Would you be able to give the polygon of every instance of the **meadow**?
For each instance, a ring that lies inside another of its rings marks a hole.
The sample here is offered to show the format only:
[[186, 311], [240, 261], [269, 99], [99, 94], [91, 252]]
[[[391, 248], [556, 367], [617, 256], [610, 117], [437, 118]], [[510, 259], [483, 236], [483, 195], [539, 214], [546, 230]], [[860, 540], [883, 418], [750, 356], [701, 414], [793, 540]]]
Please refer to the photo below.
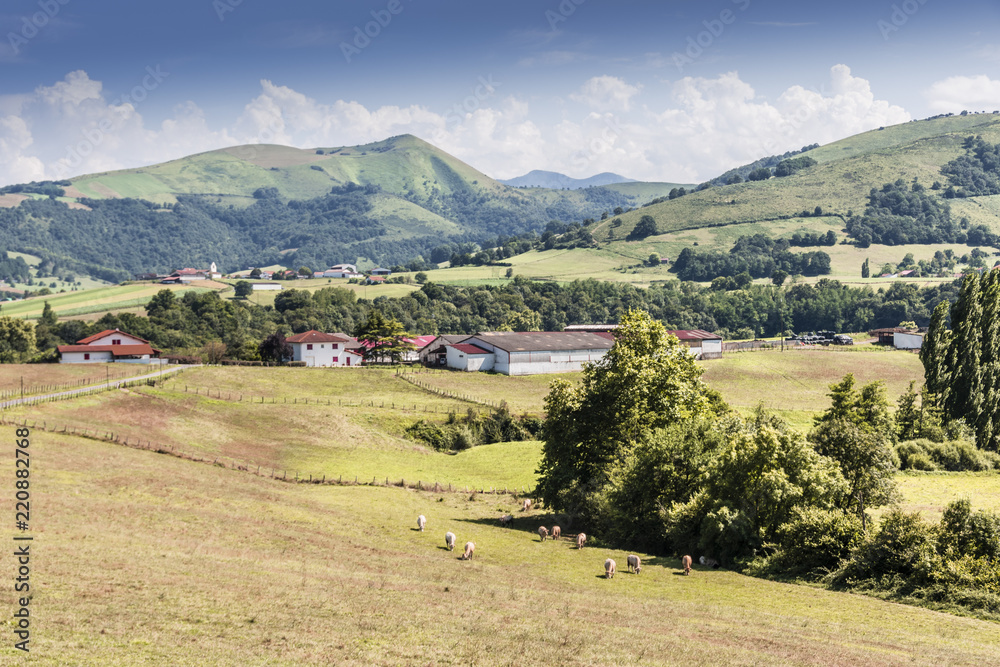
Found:
[[[32, 663], [42, 665], [222, 664], [619, 665], [698, 664], [735, 665], [986, 665], [1000, 661], [1000, 638], [996, 624], [858, 596], [749, 578], [731, 572], [696, 569], [690, 577], [681, 576], [675, 559], [646, 557], [641, 575], [627, 574], [624, 554], [593, 541], [581, 552], [566, 540], [539, 542], [534, 529], [555, 519], [541, 512], [520, 513], [513, 497], [419, 492], [382, 488], [297, 485], [249, 476], [245, 473], [73, 437], [36, 431], [32, 438], [32, 526], [38, 550], [32, 562]], [[474, 560], [464, 563], [443, 547], [446, 529], [477, 544]], [[613, 580], [603, 578], [603, 561], [610, 556], [620, 564]], [[497, 528], [496, 518], [507, 511], [516, 515], [514, 529]], [[9, 611], [15, 605], [13, 588], [3, 587], [0, 602]], [[17, 652], [5, 641], [0, 656], [13, 665]], [[428, 516], [426, 532], [415, 530], [416, 514]], [[566, 525], [568, 535], [586, 527]], [[10, 458], [3, 472], [14, 474]]]
[[40, 317], [47, 302], [59, 318], [106, 312], [143, 306], [158, 292], [165, 289], [181, 294], [188, 291], [199, 293], [213, 290], [222, 291], [230, 288], [220, 283], [206, 281], [206, 285], [164, 285], [157, 283], [139, 283], [102, 287], [76, 292], [58, 293], [4, 304], [1, 311], [4, 315], [29, 319], [36, 319]]
[[[675, 559], [644, 554], [641, 575], [626, 573], [626, 552], [609, 548], [595, 535], [581, 552], [565, 538], [589, 527], [537, 510], [521, 512], [517, 495], [420, 491], [380, 486], [387, 478], [490, 489], [532, 487], [541, 447], [539, 442], [500, 443], [450, 455], [433, 451], [405, 437], [404, 428], [418, 419], [441, 421], [476, 405], [418, 388], [388, 369], [205, 367], [188, 370], [160, 384], [5, 411], [4, 418], [80, 428], [113, 429], [118, 437], [150, 441], [160, 448], [208, 459], [203, 463], [36, 427], [31, 436], [32, 529], [41, 554], [33, 563], [33, 662], [39, 664], [214, 664], [649, 665], [685, 663], [731, 665], [980, 665], [1000, 663], [998, 624], [870, 598], [699, 568], [684, 578]], [[828, 405], [827, 386], [852, 370], [860, 382], [885, 378], [891, 400], [921, 375], [916, 357], [906, 353], [817, 350], [733, 354], [703, 364], [706, 381], [739, 410], [751, 410], [761, 398], [783, 407], [802, 425]], [[936, 521], [948, 501], [969, 496], [975, 508], [1000, 509], [997, 474], [899, 474], [904, 507]], [[552, 376], [513, 378], [499, 375], [434, 371], [416, 376], [423, 383], [477, 400], [507, 401], [513, 411], [539, 413]], [[446, 529], [478, 545], [470, 563], [443, 548]], [[272, 479], [268, 469], [299, 477], [324, 475], [361, 485], [298, 484]], [[535, 529], [559, 522], [565, 539], [541, 543]], [[612, 581], [603, 578], [603, 561], [614, 557], [620, 571]], [[516, 516], [512, 530], [498, 527], [496, 517], [508, 512]], [[3, 608], [14, 608], [13, 590], [0, 591]], [[429, 518], [425, 533], [414, 528], [418, 513]], [[0, 384], [21, 370], [0, 367]], [[15, 656], [7, 643], [0, 650], [0, 663]], [[12, 456], [0, 472], [13, 479]], [[13, 487], [5, 484], [0, 497], [12, 500]]]

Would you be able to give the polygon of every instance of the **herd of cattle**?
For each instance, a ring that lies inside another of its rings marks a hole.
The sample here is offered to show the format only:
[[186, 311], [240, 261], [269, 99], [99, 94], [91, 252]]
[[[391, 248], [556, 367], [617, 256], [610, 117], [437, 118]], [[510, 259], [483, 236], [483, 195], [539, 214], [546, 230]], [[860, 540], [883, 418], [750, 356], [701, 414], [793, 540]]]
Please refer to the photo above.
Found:
[[[540, 541], [545, 541], [549, 537], [554, 540], [561, 539], [561, 527], [556, 525], [549, 529], [544, 526], [540, 526], [537, 531], [540, 537]], [[639, 574], [641, 570], [641, 558], [637, 555], [631, 554], [626, 557], [629, 573]], [[613, 578], [616, 572], [616, 561], [608, 557], [604, 564], [606, 578]], [[471, 560], [476, 547], [475, 543], [470, 541], [465, 544], [465, 548], [460, 560]], [[693, 561], [690, 555], [684, 555], [681, 560], [684, 575], [690, 575]], [[450, 551], [454, 550], [456, 543], [456, 535], [449, 530], [445, 535], [446, 548]], [[700, 564], [718, 570], [719, 564], [713, 559], [700, 556]], [[580, 532], [575, 539], [577, 549], [583, 549], [587, 541], [587, 534]], [[513, 515], [507, 514], [499, 518], [500, 527], [510, 527], [514, 519]], [[426, 525], [426, 517], [420, 514], [417, 518], [417, 526], [419, 531], [423, 532]], [[522, 511], [527, 511], [531, 509], [532, 503], [531, 499], [524, 499], [522, 506]]]

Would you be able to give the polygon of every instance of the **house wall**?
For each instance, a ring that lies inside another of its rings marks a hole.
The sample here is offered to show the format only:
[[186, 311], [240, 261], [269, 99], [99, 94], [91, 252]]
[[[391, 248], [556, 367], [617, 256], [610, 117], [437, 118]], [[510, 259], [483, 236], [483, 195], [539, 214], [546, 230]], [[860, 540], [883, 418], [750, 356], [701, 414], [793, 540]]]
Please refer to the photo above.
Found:
[[113, 358], [111, 352], [95, 352], [89, 353], [90, 359], [84, 359], [85, 353], [81, 352], [68, 352], [61, 354], [60, 363], [105, 363], [112, 362]]
[[145, 341], [136, 338], [127, 334], [117, 332], [90, 342], [88, 345], [102, 346], [103, 345], [112, 345], [114, 340], [119, 340], [121, 345], [138, 345], [145, 344]]
[[510, 354], [510, 360], [506, 370], [507, 375], [526, 375], [580, 371], [584, 364], [598, 361], [606, 354], [608, 350], [575, 350], [561, 351], [515, 352]]
[[[339, 357], [342, 357], [345, 351], [342, 345], [338, 343], [312, 343], [313, 350], [307, 349], [308, 343], [291, 343], [293, 351], [293, 361], [305, 361], [307, 366], [312, 367], [328, 367], [346, 365], [346, 363], [341, 361]], [[338, 362], [333, 362], [334, 357], [338, 357]]]

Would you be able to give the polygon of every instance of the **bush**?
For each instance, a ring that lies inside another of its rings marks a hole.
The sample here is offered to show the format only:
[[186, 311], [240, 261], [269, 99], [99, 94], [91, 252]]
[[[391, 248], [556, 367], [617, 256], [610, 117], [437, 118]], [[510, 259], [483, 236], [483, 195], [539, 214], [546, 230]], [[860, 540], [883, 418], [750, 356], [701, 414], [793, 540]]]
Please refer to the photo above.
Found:
[[913, 470], [930, 471], [943, 470], [955, 472], [960, 471], [986, 471], [1000, 468], [1000, 454], [977, 449], [972, 442], [965, 440], [955, 440], [937, 443], [927, 439], [920, 439], [901, 443], [895, 448], [901, 470]]
[[405, 433], [412, 438], [426, 443], [438, 450], [444, 450], [449, 448], [450, 444], [448, 436], [444, 430], [438, 425], [428, 423], [424, 420], [419, 420], [405, 429]]
[[806, 574], [834, 570], [843, 560], [847, 559], [862, 536], [859, 517], [836, 510], [825, 510], [813, 508], [799, 510], [793, 520], [781, 526], [777, 531], [778, 551], [770, 560], [786, 574]]
[[831, 582], [836, 586], [859, 585], [863, 588], [872, 588], [891, 591], [921, 583], [929, 573], [939, 566], [939, 559], [935, 549], [935, 528], [923, 520], [919, 513], [907, 513], [897, 508], [885, 514], [877, 530], [855, 550], [850, 561], [834, 574]]

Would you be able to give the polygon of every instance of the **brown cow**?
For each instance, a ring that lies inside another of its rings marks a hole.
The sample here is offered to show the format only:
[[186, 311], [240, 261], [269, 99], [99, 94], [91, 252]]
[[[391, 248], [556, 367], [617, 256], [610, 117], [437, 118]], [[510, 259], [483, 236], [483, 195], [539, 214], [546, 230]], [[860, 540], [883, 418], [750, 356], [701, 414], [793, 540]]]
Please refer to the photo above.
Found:
[[557, 525], [552, 527], [551, 531], [551, 535], [553, 540], [559, 539], [561, 536], [561, 528]]
[[688, 555], [683, 556], [681, 561], [684, 572], [685, 575], [689, 575], [691, 571], [692, 557]]
[[579, 533], [576, 542], [578, 549], [582, 549], [587, 541], [587, 537], [585, 533]]
[[542, 526], [538, 527], [538, 532], [542, 541], [546, 541], [545, 540], [548, 535], [548, 531], [546, 527]]

